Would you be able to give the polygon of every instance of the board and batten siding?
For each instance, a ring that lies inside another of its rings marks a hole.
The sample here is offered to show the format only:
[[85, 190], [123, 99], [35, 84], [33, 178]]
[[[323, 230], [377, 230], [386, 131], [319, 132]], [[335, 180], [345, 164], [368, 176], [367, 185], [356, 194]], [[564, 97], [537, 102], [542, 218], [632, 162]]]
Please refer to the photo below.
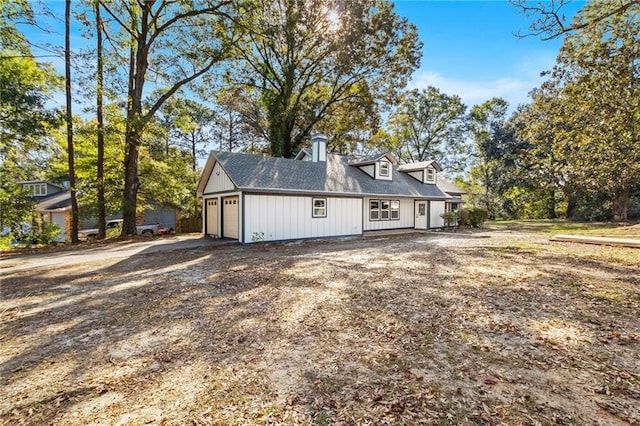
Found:
[[[414, 228], [414, 199], [406, 199], [389, 197], [387, 198], [383, 197], [381, 198], [364, 198], [363, 217], [364, 231], [392, 229], [409, 228]], [[371, 199], [399, 200], [400, 202], [399, 220], [370, 220], [369, 203]]]
[[234, 184], [222, 168], [219, 163], [216, 163], [211, 174], [203, 192], [205, 194], [210, 193], [214, 193], [234, 190], [235, 188]]
[[430, 219], [429, 224], [430, 228], [439, 228], [444, 226], [444, 219], [439, 215], [444, 214], [445, 210], [445, 201], [431, 201], [429, 210], [430, 212]]
[[[244, 243], [250, 243], [260, 241], [272, 241], [354, 235], [362, 235], [362, 199], [354, 198], [323, 197], [251, 194], [246, 194], [244, 198]], [[327, 216], [322, 218], [312, 218], [312, 198], [322, 198], [326, 199]]]

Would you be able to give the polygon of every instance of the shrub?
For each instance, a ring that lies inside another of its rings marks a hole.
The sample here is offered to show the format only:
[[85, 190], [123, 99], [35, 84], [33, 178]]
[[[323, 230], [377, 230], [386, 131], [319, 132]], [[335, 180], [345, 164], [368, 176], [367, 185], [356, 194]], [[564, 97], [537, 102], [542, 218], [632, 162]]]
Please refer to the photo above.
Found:
[[468, 226], [470, 225], [469, 218], [469, 210], [467, 209], [461, 209], [459, 213], [459, 220], [458, 222], [459, 226]]
[[488, 211], [483, 208], [470, 208], [469, 211], [469, 224], [474, 228], [480, 227], [484, 224], [488, 217]]
[[444, 213], [440, 215], [444, 220], [445, 227], [455, 226], [456, 224], [456, 220], [457, 216], [456, 212], [452, 211], [450, 211]]

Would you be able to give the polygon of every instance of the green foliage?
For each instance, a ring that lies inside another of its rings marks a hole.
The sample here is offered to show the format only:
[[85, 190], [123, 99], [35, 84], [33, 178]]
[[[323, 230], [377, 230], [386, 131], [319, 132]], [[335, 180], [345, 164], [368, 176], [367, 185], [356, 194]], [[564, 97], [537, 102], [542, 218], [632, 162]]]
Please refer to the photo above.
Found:
[[[97, 218], [97, 192], [98, 186], [96, 165], [97, 161], [97, 122], [93, 120], [85, 122], [77, 116], [74, 123], [74, 144], [76, 185], [78, 192], [80, 218]], [[119, 211], [121, 207], [123, 179], [124, 170], [123, 166], [124, 148], [119, 127], [109, 126], [105, 127], [104, 164], [105, 198], [106, 215], [112, 215]], [[55, 134], [57, 145], [54, 156], [50, 159], [47, 178], [53, 182], [62, 182], [68, 179], [68, 164], [66, 146], [66, 127], [61, 127]]]
[[475, 228], [480, 227], [485, 223], [488, 218], [488, 211], [483, 208], [468, 208], [468, 214], [469, 218], [468, 221], [471, 226]]
[[461, 170], [464, 165], [463, 160], [468, 158], [470, 148], [464, 141], [463, 135], [466, 124], [465, 115], [466, 107], [456, 95], [450, 96], [441, 92], [436, 88], [431, 86], [421, 91], [415, 89], [402, 94], [400, 106], [391, 115], [389, 119], [392, 134], [391, 143], [387, 146], [388, 150], [394, 152], [397, 157], [409, 162], [415, 162], [435, 159], [442, 166], [453, 171]]
[[41, 219], [37, 222], [37, 226], [31, 228], [31, 240], [32, 244], [43, 245], [48, 245], [54, 243], [54, 237], [60, 233], [60, 227], [56, 223], [52, 223]]
[[[580, 12], [576, 21], [585, 24], [566, 38], [550, 78], [534, 95], [532, 105], [523, 110], [525, 118], [519, 134], [533, 146], [530, 158], [532, 164], [537, 165], [541, 184], [561, 190], [566, 198], [569, 216], [584, 218], [602, 217], [605, 212], [603, 204], [612, 203], [610, 217], [616, 220], [626, 218], [629, 196], [640, 184], [640, 83], [637, 64], [640, 53], [640, 3], [630, 3], [621, 10], [612, 2], [595, 2], [587, 4]], [[602, 203], [591, 203], [594, 192]]]
[[454, 226], [456, 225], [457, 213], [452, 211], [450, 211], [444, 213], [440, 215], [444, 220], [445, 224], [445, 227], [449, 227]]
[[310, 136], [312, 130], [331, 114], [342, 114], [334, 105], [347, 102], [352, 106], [368, 104], [373, 100], [390, 100], [406, 84], [412, 72], [419, 64], [421, 46], [415, 26], [394, 12], [392, 3], [385, 0], [354, 0], [346, 2], [327, 2], [323, 0], [303, 0], [294, 2], [282, 0], [256, 0], [255, 7], [241, 14], [243, 27], [249, 30], [238, 45], [242, 57], [229, 73], [231, 84], [242, 85], [253, 107], [253, 122], [259, 133], [269, 141], [271, 154], [290, 158]]
[[[36, 203], [14, 180], [8, 179], [2, 179], [0, 185], [0, 226], [9, 228], [11, 235], [17, 239], [25, 239], [23, 225], [30, 222], [35, 210]], [[5, 173], [0, 173], [4, 178]]]

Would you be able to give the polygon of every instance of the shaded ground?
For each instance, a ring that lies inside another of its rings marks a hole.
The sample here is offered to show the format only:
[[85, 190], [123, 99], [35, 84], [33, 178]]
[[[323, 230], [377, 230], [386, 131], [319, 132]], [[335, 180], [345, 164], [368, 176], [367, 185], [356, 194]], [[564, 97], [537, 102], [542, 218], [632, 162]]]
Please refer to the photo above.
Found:
[[546, 235], [510, 227], [472, 235], [413, 234], [338, 241], [252, 246], [218, 245], [165, 252], [140, 252], [128, 258], [94, 260], [81, 264], [19, 271], [3, 275], [0, 308], [0, 424], [598, 424], [640, 424], [640, 250], [568, 244], [548, 244]]

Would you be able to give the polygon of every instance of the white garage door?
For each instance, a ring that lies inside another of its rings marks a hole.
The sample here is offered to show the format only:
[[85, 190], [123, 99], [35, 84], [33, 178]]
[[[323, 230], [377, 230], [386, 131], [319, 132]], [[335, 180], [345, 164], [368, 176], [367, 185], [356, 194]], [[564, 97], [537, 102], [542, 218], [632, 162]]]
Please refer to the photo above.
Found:
[[239, 197], [233, 197], [223, 198], [223, 219], [222, 217], [223, 225], [223, 237], [228, 238], [232, 238], [237, 239], [239, 234], [238, 233], [238, 203]]
[[217, 227], [218, 221], [218, 214], [217, 199], [208, 199], [206, 202], [206, 229], [205, 233], [208, 235], [217, 235], [218, 233]]
[[59, 226], [60, 232], [54, 236], [53, 240], [56, 242], [65, 242], [66, 228], [65, 213], [51, 213], [51, 221]]

